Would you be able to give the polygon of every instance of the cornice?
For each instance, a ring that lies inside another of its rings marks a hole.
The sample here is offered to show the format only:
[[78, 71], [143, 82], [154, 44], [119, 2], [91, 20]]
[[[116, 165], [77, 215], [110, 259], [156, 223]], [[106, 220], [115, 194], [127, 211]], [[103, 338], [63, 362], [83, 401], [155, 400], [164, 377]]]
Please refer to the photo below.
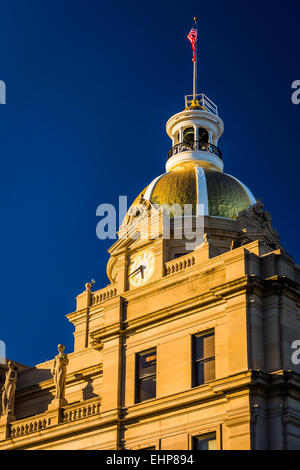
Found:
[[[260, 389], [270, 392], [274, 392], [274, 385], [277, 393], [282, 392], [282, 386], [289, 392], [294, 386], [300, 392], [300, 375], [292, 371], [279, 371], [268, 373], [258, 370], [246, 370], [226, 377], [217, 379], [201, 386], [178, 393], [131, 405], [122, 410], [117, 408], [96, 416], [86, 417], [85, 419], [68, 423], [68, 427], [64, 422], [38, 432], [40, 433], [22, 436], [0, 442], [0, 448], [18, 449], [44, 445], [48, 442], [58, 442], [62, 439], [75, 437], [84, 433], [88, 433], [110, 427], [120, 426], [120, 424], [133, 426], [143, 420], [151, 419], [183, 412], [189, 407], [210, 406], [217, 401], [225, 403], [237, 396], [246, 396]], [[226, 425], [234, 425], [242, 420], [249, 420], [253, 412], [249, 403], [249, 411], [245, 409], [242, 415], [236, 416], [228, 411]], [[299, 426], [299, 416], [292, 411], [282, 418], [287, 422], [294, 422]], [[126, 413], [125, 418], [119, 419], [120, 412]], [[79, 405], [74, 403], [74, 407]], [[85, 400], [84, 404], [89, 403]]]
[[[299, 292], [294, 289], [298, 284], [284, 277], [275, 277], [271, 279], [263, 279], [256, 275], [244, 275], [237, 279], [219, 285], [202, 294], [191, 297], [174, 305], [162, 308], [126, 321], [115, 323], [106, 327], [93, 331], [90, 336], [97, 341], [120, 334], [129, 334], [133, 330], [145, 327], [158, 322], [163, 322], [176, 315], [184, 316], [188, 314], [192, 314], [197, 310], [216, 304], [226, 303], [226, 301], [242, 294], [255, 294], [262, 296], [266, 294], [266, 288], [272, 293], [278, 293], [278, 288], [283, 293], [294, 299], [295, 301], [299, 301]], [[124, 295], [124, 302], [141, 300], [145, 296], [145, 292], [140, 292], [138, 296], [136, 292], [131, 295]], [[184, 282], [189, 282], [193, 279], [201, 278], [204, 273], [194, 273], [194, 276], [189, 275]], [[171, 289], [178, 284], [183, 285], [182, 279], [165, 286], [165, 289]], [[157, 293], [157, 289], [148, 292], [149, 296]]]
[[111, 335], [123, 334], [126, 335], [140, 328], [151, 325], [151, 324], [168, 320], [172, 317], [180, 314], [180, 317], [193, 314], [197, 310], [205, 308], [209, 305], [225, 303], [227, 298], [231, 295], [236, 295], [242, 291], [246, 291], [248, 280], [248, 276], [243, 276], [242, 278], [222, 285], [223, 289], [211, 289], [205, 293], [185, 300], [175, 305], [156, 310], [148, 314], [139, 316], [125, 322], [116, 324], [96, 330], [91, 333], [91, 337], [95, 340], [101, 340]]
[[288, 389], [290, 391], [296, 391], [300, 394], [300, 374], [294, 371], [290, 370], [281, 370], [268, 373], [264, 371], [258, 370], [252, 370], [252, 390], [257, 392], [260, 391], [268, 392], [268, 394], [277, 394], [282, 392]]
[[226, 403], [230, 398], [230, 396], [233, 392], [243, 394], [248, 393], [251, 382], [252, 373], [250, 369], [242, 372], [226, 377], [215, 380], [204, 385], [186, 390], [182, 392], [151, 400], [138, 404], [134, 404], [126, 407], [126, 417], [122, 421], [126, 423], [133, 421], [164, 414], [170, 414], [177, 410], [185, 409], [189, 406], [193, 406], [206, 403], [210, 406], [215, 400], [220, 400]]
[[88, 314], [89, 310], [89, 308], [85, 308], [83, 309], [77, 310], [66, 315], [65, 315], [68, 320], [72, 323], [75, 323], [82, 319], [82, 317], [87, 314]]
[[285, 276], [275, 275], [266, 279], [256, 275], [252, 274], [248, 275], [249, 283], [249, 293], [258, 295], [259, 296], [282, 295], [286, 296], [297, 303], [300, 303], [300, 285], [296, 282], [289, 278]]
[[90, 336], [97, 345], [99, 344], [99, 340], [103, 341], [108, 337], [112, 337], [117, 336], [123, 332], [122, 326], [122, 322], [118, 322], [111, 325], [95, 330], [90, 333]]

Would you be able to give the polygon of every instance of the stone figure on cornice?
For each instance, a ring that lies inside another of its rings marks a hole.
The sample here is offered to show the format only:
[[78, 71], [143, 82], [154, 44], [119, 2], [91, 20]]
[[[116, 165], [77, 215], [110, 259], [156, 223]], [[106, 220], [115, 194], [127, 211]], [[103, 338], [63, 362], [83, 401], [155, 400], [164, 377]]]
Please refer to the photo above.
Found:
[[12, 361], [8, 361], [8, 370], [6, 373], [5, 380], [4, 384], [2, 388], [2, 416], [10, 414], [10, 415], [14, 415], [14, 408], [15, 394], [17, 379], [17, 372], [14, 367], [14, 363]]
[[65, 393], [66, 377], [67, 367], [69, 360], [66, 353], [64, 353], [65, 347], [63, 344], [59, 344], [58, 347], [59, 354], [55, 356], [52, 370], [52, 374], [54, 378], [54, 381], [56, 389], [55, 399], [60, 399], [65, 400]]

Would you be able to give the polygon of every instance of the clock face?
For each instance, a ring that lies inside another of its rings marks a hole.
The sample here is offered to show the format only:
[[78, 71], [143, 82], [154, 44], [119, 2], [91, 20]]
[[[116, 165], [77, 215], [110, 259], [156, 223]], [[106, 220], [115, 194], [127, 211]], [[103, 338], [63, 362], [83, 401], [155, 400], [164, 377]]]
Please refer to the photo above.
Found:
[[154, 271], [155, 261], [154, 255], [151, 251], [147, 250], [142, 252], [141, 252], [133, 257], [128, 270], [128, 275], [129, 281], [132, 286], [140, 286], [144, 284], [149, 281], [152, 276]]

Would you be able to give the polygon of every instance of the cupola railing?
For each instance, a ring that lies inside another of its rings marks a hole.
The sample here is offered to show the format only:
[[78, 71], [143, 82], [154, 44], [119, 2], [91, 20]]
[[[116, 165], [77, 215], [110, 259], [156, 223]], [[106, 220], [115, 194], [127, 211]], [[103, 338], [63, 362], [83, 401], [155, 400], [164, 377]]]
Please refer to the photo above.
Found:
[[217, 156], [222, 160], [222, 153], [220, 149], [214, 145], [210, 143], [202, 141], [194, 141], [187, 143], [185, 142], [177, 144], [170, 149], [168, 153], [168, 159], [180, 153], [187, 151], [200, 151], [207, 152], [213, 154]]
[[185, 105], [186, 109], [193, 105], [197, 104], [201, 107], [206, 111], [216, 115], [218, 116], [218, 109], [215, 103], [206, 96], [206, 95], [202, 93], [200, 94], [196, 94], [195, 97], [192, 95], [186, 95], [185, 98]]

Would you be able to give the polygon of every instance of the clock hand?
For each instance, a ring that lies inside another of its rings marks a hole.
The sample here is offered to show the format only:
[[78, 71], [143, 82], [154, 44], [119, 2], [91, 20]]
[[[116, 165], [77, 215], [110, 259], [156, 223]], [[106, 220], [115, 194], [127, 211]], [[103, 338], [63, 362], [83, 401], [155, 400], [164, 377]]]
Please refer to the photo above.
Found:
[[141, 264], [138, 268], [128, 275], [130, 276], [134, 275], [136, 273], [141, 270], [142, 270], [142, 266]]

